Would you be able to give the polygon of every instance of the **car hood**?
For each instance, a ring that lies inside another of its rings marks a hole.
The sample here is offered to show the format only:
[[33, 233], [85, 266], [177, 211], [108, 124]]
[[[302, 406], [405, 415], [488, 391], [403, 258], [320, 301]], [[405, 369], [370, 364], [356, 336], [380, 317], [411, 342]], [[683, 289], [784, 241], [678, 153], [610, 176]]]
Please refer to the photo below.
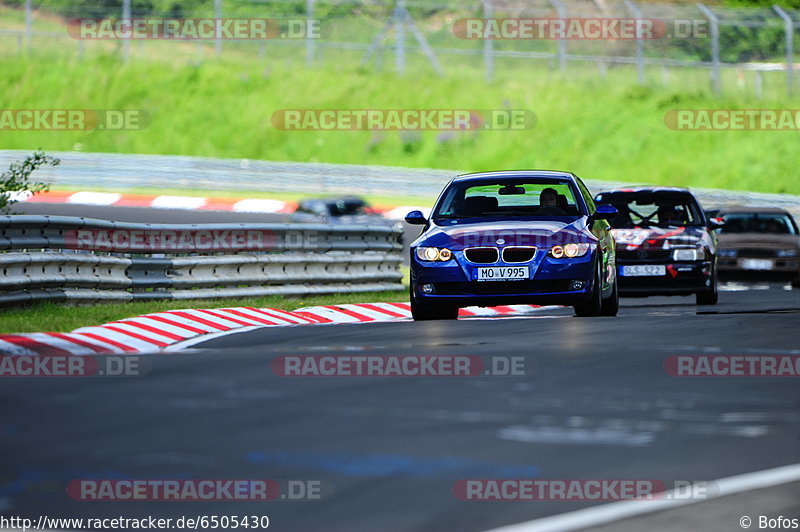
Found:
[[632, 250], [640, 247], [667, 248], [677, 245], [694, 245], [703, 239], [706, 234], [705, 227], [689, 226], [665, 228], [656, 227], [642, 228], [624, 228], [612, 229], [611, 231], [617, 243], [617, 248], [623, 250]]
[[724, 234], [719, 235], [719, 243], [720, 247], [730, 248], [749, 247], [773, 247], [777, 246], [783, 248], [800, 248], [800, 238], [796, 235], [773, 234], [757, 233], [746, 233]]
[[443, 226], [433, 225], [411, 245], [417, 245], [423, 242], [427, 245], [446, 247], [453, 249], [462, 249], [466, 247], [495, 246], [529, 246], [544, 247], [572, 242], [588, 242], [597, 240], [587, 227], [587, 217], [582, 217], [572, 222], [549, 220], [525, 221], [494, 221]]

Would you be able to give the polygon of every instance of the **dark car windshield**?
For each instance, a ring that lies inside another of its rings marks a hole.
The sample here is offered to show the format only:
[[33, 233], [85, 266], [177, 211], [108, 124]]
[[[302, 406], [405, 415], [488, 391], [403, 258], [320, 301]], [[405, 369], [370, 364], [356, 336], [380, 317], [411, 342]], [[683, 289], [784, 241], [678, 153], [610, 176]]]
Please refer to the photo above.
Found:
[[774, 234], [797, 235], [798, 231], [793, 219], [787, 214], [781, 213], [729, 213], [721, 215], [725, 221], [725, 225], [721, 230], [722, 233], [730, 234], [743, 233], [765, 233]]
[[615, 206], [620, 213], [609, 222], [615, 228], [656, 227], [674, 227], [698, 225], [703, 225], [704, 221], [698, 204], [692, 195], [684, 193], [656, 192], [624, 192], [620, 193], [607, 193], [601, 194], [596, 198], [598, 202]]
[[515, 217], [526, 218], [551, 218], [568, 217], [574, 219], [582, 215], [581, 208], [576, 199], [576, 193], [570, 181], [538, 180], [532, 178], [512, 181], [503, 180], [469, 181], [461, 183], [455, 182], [448, 188], [434, 213], [433, 217], [438, 219]]
[[367, 213], [366, 209], [367, 205], [364, 201], [356, 199], [344, 199], [328, 202], [327, 207], [330, 215], [336, 217], [341, 216], [362, 215]]

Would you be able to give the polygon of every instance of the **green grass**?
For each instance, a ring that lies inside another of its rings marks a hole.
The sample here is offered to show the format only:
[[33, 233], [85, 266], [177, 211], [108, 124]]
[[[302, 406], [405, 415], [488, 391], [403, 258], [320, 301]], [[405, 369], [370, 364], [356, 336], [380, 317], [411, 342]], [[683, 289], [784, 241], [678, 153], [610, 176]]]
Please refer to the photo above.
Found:
[[[156, 60], [139, 59], [123, 65], [112, 55], [88, 55], [82, 62], [71, 56], [58, 61], [46, 58], [7, 57], [0, 62], [4, 74], [0, 81], [7, 108], [142, 108], [153, 116], [148, 130], [113, 132], [104, 131], [74, 132], [17, 131], [3, 134], [3, 148], [16, 149], [72, 150], [78, 143], [83, 151], [176, 154], [222, 157], [460, 169], [467, 171], [510, 168], [547, 168], [572, 170], [584, 178], [796, 193], [796, 146], [800, 133], [759, 131], [691, 132], [669, 130], [664, 123], [665, 112], [677, 108], [790, 108], [798, 106], [775, 90], [766, 92], [764, 101], [756, 102], [746, 93], [731, 92], [717, 101], [707, 92], [705, 74], [673, 72], [671, 85], [636, 86], [630, 70], [610, 70], [606, 81], [593, 72], [577, 70], [568, 76], [539, 68], [508, 70], [493, 84], [485, 84], [478, 69], [440, 78], [422, 71], [406, 77], [333, 67], [312, 70], [275, 65], [266, 70], [243, 61], [208, 61], [199, 66], [188, 65], [170, 66]], [[483, 131], [442, 141], [436, 131], [413, 134], [337, 131], [280, 131], [270, 124], [271, 113], [281, 108], [512, 108], [532, 109], [539, 119], [535, 129], [519, 131]]]
[[243, 299], [197, 300], [100, 304], [89, 306], [71, 306], [66, 311], [63, 305], [50, 302], [38, 303], [25, 308], [3, 311], [0, 315], [0, 333], [49, 332], [68, 332], [80, 327], [98, 325], [108, 322], [144, 314], [177, 309], [242, 307], [271, 308], [290, 310], [308, 306], [371, 302], [408, 302], [408, 295], [407, 291], [384, 291], [386, 292], [353, 293], [291, 298], [276, 296]]

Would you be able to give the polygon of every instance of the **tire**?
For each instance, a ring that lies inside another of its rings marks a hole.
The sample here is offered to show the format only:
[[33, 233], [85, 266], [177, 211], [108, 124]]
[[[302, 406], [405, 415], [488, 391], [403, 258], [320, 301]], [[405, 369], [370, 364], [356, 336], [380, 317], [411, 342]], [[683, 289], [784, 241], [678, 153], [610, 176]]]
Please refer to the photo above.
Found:
[[595, 272], [593, 283], [593, 288], [590, 300], [588, 302], [574, 306], [575, 315], [579, 317], [591, 317], [601, 315], [603, 308], [601, 277], [598, 263], [598, 267]]
[[702, 291], [696, 293], [696, 305], [715, 305], [718, 301], [718, 291], [716, 270], [713, 271], [711, 282], [711, 288], [706, 290]]
[[603, 299], [602, 304], [602, 309], [601, 314], [604, 316], [616, 316], [619, 310], [619, 300], [618, 281], [615, 275], [612, 291], [612, 295], [608, 299]]
[[424, 304], [417, 301], [412, 287], [410, 290], [410, 302], [412, 318], [416, 321], [445, 320], [453, 320], [457, 318], [459, 308], [451, 305], [446, 305]]

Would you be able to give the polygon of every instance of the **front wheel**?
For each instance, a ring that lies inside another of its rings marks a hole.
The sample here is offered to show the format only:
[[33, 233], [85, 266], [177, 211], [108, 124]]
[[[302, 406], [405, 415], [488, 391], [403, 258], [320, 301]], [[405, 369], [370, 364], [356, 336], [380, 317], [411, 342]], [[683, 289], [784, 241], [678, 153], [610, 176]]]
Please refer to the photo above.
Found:
[[718, 301], [718, 289], [716, 272], [713, 272], [711, 278], [711, 286], [709, 289], [696, 293], [696, 305], [715, 305]]
[[452, 320], [457, 318], [458, 314], [458, 307], [449, 305], [425, 303], [419, 302], [415, 296], [413, 286], [410, 290], [410, 303], [412, 318], [416, 321], [443, 320]]
[[618, 280], [615, 275], [613, 284], [612, 293], [608, 298], [603, 300], [602, 305], [602, 316], [616, 316], [619, 310], [619, 301]]
[[575, 315], [579, 317], [591, 317], [601, 315], [603, 309], [602, 288], [601, 284], [602, 280], [599, 263], [594, 275], [593, 286], [590, 299], [588, 302], [574, 306]]

